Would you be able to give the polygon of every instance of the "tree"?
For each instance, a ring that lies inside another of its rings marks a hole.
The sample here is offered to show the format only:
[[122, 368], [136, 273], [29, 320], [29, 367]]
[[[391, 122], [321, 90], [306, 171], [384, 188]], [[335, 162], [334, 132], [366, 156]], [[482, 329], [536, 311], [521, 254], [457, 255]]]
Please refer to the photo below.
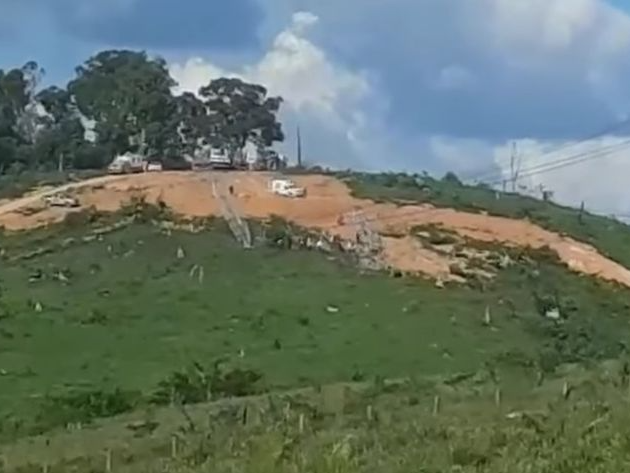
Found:
[[46, 89], [37, 94], [36, 100], [46, 112], [39, 118], [43, 128], [38, 135], [34, 150], [35, 159], [39, 162], [54, 166], [61, 170], [69, 164], [74, 152], [84, 141], [84, 130], [77, 112], [72, 103], [70, 95], [66, 90], [54, 86]]
[[192, 156], [202, 140], [208, 129], [208, 114], [206, 106], [203, 101], [191, 93], [187, 92], [175, 98], [178, 132], [181, 142], [181, 151]]
[[[243, 147], [249, 139], [261, 147], [267, 147], [285, 138], [277, 117], [282, 101], [281, 97], [268, 97], [267, 90], [261, 85], [247, 83], [239, 79], [218, 78], [199, 90], [199, 96], [189, 93], [174, 97], [171, 90], [175, 84], [163, 59], [148, 57], [146, 53], [126, 50], [108, 50], [96, 54], [76, 69], [76, 77], [64, 88], [53, 86], [37, 92], [43, 70], [33, 61], [20, 68], [0, 72], [0, 174], [12, 167], [81, 168], [102, 167], [113, 155], [129, 151], [141, 152], [149, 157], [180, 160], [186, 154], [194, 155], [200, 146], [209, 144], [235, 150]], [[94, 123], [95, 142], [87, 141], [85, 125], [88, 120]]]
[[242, 148], [249, 138], [263, 146], [270, 146], [275, 142], [285, 140], [281, 125], [277, 120], [277, 114], [283, 99], [279, 97], [267, 97], [267, 89], [260, 85], [247, 83], [238, 78], [221, 78], [210, 82], [207, 86], [201, 88], [199, 94], [204, 100], [207, 112], [203, 127], [208, 138], [211, 143], [234, 148]]
[[13, 166], [17, 162], [21, 160], [23, 165], [28, 165], [29, 150], [25, 149], [32, 144], [35, 138], [36, 128], [35, 117], [33, 105], [33, 93], [43, 72], [35, 62], [29, 62], [21, 68], [7, 71], [0, 70], [0, 174], [4, 172], [9, 166]]
[[151, 156], [164, 153], [177, 144], [177, 136], [173, 121], [175, 105], [170, 89], [176, 84], [169, 74], [165, 61], [158, 58], [149, 58], [146, 53], [123, 50], [111, 50], [101, 52], [89, 59], [81, 66], [77, 68], [77, 78], [68, 84], [68, 92], [73, 96], [79, 111], [86, 117], [96, 121], [95, 129], [98, 143], [108, 145], [113, 153], [121, 153], [127, 151], [145, 152]]

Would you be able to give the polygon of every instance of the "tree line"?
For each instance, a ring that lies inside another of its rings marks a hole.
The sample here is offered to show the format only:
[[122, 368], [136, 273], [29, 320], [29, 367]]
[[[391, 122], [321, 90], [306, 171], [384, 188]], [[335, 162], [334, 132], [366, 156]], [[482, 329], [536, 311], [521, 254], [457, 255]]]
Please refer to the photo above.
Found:
[[151, 57], [144, 52], [125, 50], [106, 50], [93, 56], [76, 68], [75, 75], [63, 88], [58, 86], [40, 87], [45, 71], [35, 62], [29, 62], [22, 67], [0, 72], [0, 174], [19, 172], [26, 169], [48, 170], [55, 169], [89, 169], [102, 168], [116, 155], [127, 151], [141, 153], [151, 159], [175, 163], [206, 146], [218, 146], [236, 150], [250, 140], [262, 147], [269, 147], [285, 138], [277, 117], [283, 98], [269, 96], [265, 87], [233, 78], [222, 78], [211, 81], [196, 94], [186, 93], [175, 95], [172, 91], [177, 84], [170, 75], [165, 61], [157, 57]]

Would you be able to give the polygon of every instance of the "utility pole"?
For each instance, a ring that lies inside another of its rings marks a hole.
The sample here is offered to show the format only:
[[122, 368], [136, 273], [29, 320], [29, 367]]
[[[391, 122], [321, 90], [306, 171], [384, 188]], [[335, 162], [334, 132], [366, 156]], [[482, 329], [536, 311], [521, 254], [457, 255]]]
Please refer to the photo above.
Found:
[[298, 124], [297, 131], [297, 164], [298, 168], [302, 168], [302, 150], [301, 137], [300, 128]]
[[511, 174], [510, 175], [512, 191], [513, 193], [516, 192], [516, 186], [518, 175], [518, 170], [516, 169], [517, 151], [517, 144], [515, 140], [512, 144], [512, 149], [510, 163]]

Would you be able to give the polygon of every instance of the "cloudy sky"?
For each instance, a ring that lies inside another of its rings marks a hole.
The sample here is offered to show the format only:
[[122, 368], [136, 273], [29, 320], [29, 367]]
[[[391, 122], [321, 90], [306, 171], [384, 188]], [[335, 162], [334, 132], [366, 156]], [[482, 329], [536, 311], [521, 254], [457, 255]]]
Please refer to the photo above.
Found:
[[[217, 76], [233, 75], [259, 82], [286, 99], [283, 118], [289, 139], [284, 147], [292, 153], [296, 124], [301, 124], [307, 160], [339, 167], [442, 172], [451, 169], [464, 176], [499, 181], [510, 173], [509, 157], [516, 142], [522, 177], [518, 184], [524, 191], [534, 192], [542, 186], [554, 190], [557, 200], [573, 204], [585, 199], [588, 208], [607, 213], [630, 213], [630, 188], [626, 184], [630, 171], [630, 126], [612, 128], [630, 113], [630, 4], [625, 0], [139, 0], [0, 0], [0, 67], [18, 66], [33, 58], [46, 68], [48, 83], [64, 83], [72, 76], [75, 65], [102, 48], [140, 48], [167, 58], [181, 90], [193, 90]], [[575, 165], [548, 170], [543, 163], [573, 156], [595, 157]], [[596, 139], [581, 142], [606, 129], [612, 131]]]

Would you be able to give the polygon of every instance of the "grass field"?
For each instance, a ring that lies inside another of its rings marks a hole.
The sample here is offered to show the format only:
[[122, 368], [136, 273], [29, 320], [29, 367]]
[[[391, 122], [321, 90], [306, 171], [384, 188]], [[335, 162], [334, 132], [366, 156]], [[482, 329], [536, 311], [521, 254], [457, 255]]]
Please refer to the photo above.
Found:
[[[250, 370], [262, 376], [254, 390], [280, 389], [351, 380], [456, 374], [476, 371], [487, 365], [506, 381], [505, 392], [517, 392], [544, 373], [550, 376], [559, 365], [569, 362], [588, 362], [617, 357], [625, 353], [630, 327], [628, 290], [572, 274], [542, 252], [512, 257], [520, 263], [501, 272], [492, 283], [449, 286], [441, 290], [430, 281], [371, 273], [362, 274], [339, 254], [324, 255], [316, 251], [279, 249], [263, 243], [248, 252], [237, 246], [221, 221], [215, 221], [201, 234], [175, 230], [168, 234], [149, 223], [139, 221], [86, 243], [80, 240], [93, 227], [111, 223], [120, 216], [92, 222], [75, 215], [74, 223], [0, 238], [5, 255], [0, 268], [0, 407], [2, 438], [5, 442], [73, 421], [85, 421], [146, 406], [163, 382], [196, 363], [208, 369], [221, 358], [233, 369]], [[564, 321], [548, 321], [543, 315], [551, 306], [560, 308]], [[486, 307], [492, 315], [491, 327], [484, 324]], [[203, 279], [191, 269], [203, 266]], [[37, 248], [49, 249], [34, 255]], [[90, 404], [88, 413], [81, 402]]]
[[73, 180], [86, 179], [103, 175], [105, 171], [99, 170], [81, 170], [79, 171], [55, 172], [41, 172], [27, 171], [17, 174], [8, 174], [0, 175], [0, 199], [8, 199], [18, 197], [37, 187], [46, 186], [57, 186], [62, 185]]
[[[513, 265], [499, 270], [492, 281], [470, 277], [467, 283], [437, 287], [435, 282], [415, 277], [360, 271], [350, 255], [280, 247], [273, 242], [285, 232], [303, 232], [278, 220], [264, 230], [260, 222], [250, 222], [258, 244], [249, 251], [238, 246], [222, 220], [197, 221], [197, 232], [174, 228], [169, 211], [137, 204], [115, 214], [78, 213], [69, 217], [64, 223], [28, 232], [0, 235], [0, 470], [19, 472], [113, 471], [226, 472], [489, 472], [603, 472], [628, 470], [628, 356], [630, 333], [630, 290], [567, 271], [547, 250], [510, 249], [476, 241], [467, 244], [509, 255]], [[383, 200], [414, 200], [513, 217], [524, 217], [591, 243], [623, 263], [630, 243], [626, 226], [610, 220], [546, 203], [469, 187], [449, 181], [430, 181], [420, 186], [406, 178], [355, 176], [350, 184], [358, 195]], [[384, 379], [408, 380], [390, 386]]]
[[81, 471], [100, 472], [130, 472], [153, 471], [176, 472], [308, 472], [331, 473], [377, 472], [412, 473], [418, 472], [553, 473], [602, 473], [626, 471], [630, 465], [628, 438], [628, 414], [629, 400], [627, 363], [604, 363], [587, 370], [574, 367], [565, 369], [559, 378], [507, 393], [482, 370], [469, 377], [424, 379], [346, 384], [197, 405], [187, 409], [165, 408], [104, 420], [88, 430], [52, 432], [45, 439], [37, 438], [0, 448], [0, 456], [11, 471], [24, 473]]

